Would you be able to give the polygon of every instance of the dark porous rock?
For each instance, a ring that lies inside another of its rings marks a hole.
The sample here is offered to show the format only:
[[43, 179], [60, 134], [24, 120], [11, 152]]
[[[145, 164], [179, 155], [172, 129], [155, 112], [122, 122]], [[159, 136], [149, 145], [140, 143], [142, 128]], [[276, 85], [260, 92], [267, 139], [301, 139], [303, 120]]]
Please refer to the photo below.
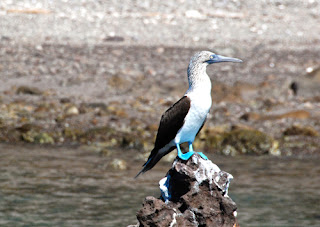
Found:
[[305, 136], [318, 137], [319, 135], [319, 133], [313, 128], [309, 126], [292, 125], [292, 126], [286, 129], [285, 130], [283, 133], [284, 136], [291, 136], [300, 135]]
[[22, 86], [18, 87], [18, 88], [16, 92], [18, 94], [22, 94], [37, 95], [42, 95], [43, 93], [39, 88], [26, 86]]
[[108, 36], [104, 38], [104, 41], [111, 42], [123, 42], [124, 41], [124, 37], [118, 36]]
[[296, 110], [292, 111], [286, 112], [282, 114], [277, 114], [267, 115], [256, 113], [246, 113], [241, 116], [240, 119], [246, 121], [262, 121], [271, 120], [269, 121], [285, 119], [289, 118], [294, 119], [307, 119], [311, 117], [311, 115], [308, 111], [302, 110]]
[[158, 199], [148, 195], [143, 203], [143, 208], [138, 212], [137, 217], [140, 227], [145, 226], [215, 226], [217, 227], [222, 226], [227, 227], [238, 226], [236, 219], [236, 212], [237, 206], [228, 195], [228, 188], [232, 175], [221, 170], [209, 160], [204, 160], [198, 154], [194, 154], [188, 161], [184, 161], [177, 158], [174, 162], [166, 177], [159, 181], [162, 196]]

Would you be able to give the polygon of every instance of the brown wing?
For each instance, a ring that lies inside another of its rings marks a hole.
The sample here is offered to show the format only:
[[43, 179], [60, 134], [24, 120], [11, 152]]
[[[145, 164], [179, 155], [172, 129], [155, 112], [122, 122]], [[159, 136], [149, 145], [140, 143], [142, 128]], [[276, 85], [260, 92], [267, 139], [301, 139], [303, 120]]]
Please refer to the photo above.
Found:
[[168, 150], [163, 153], [161, 153], [158, 151], [172, 141], [175, 137], [177, 133], [184, 124], [184, 120], [190, 108], [190, 100], [186, 95], [177, 102], [173, 105], [162, 115], [155, 143], [155, 146], [150, 155], [147, 161], [143, 166], [143, 168], [136, 176], [137, 178], [140, 174], [149, 170], [154, 167], [154, 166], [163, 156], [167, 154], [175, 148], [175, 146], [169, 147]]
[[155, 143], [155, 147], [156, 149], [160, 149], [166, 145], [172, 140], [174, 139], [178, 131], [180, 130], [184, 123], [184, 120], [189, 110], [191, 105], [190, 100], [187, 96], [183, 96], [182, 98], [173, 105], [162, 115]]

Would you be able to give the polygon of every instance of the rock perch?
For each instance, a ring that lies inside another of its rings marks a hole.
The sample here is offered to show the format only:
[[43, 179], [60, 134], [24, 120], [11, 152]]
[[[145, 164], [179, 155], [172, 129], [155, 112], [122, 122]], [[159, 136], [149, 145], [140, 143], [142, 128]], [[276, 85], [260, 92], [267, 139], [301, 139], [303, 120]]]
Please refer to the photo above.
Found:
[[147, 226], [166, 226], [170, 227], [177, 226], [197, 226], [232, 227], [238, 226], [236, 219], [236, 205], [228, 195], [228, 189], [232, 175], [226, 172], [220, 170], [220, 168], [209, 160], [204, 160], [198, 154], [194, 154], [189, 160], [185, 161], [178, 158], [174, 161], [172, 168], [168, 172], [166, 177], [159, 181], [161, 193], [160, 199], [148, 196], [143, 203], [143, 208], [137, 212], [137, 218], [139, 222], [136, 226], [142, 227]]

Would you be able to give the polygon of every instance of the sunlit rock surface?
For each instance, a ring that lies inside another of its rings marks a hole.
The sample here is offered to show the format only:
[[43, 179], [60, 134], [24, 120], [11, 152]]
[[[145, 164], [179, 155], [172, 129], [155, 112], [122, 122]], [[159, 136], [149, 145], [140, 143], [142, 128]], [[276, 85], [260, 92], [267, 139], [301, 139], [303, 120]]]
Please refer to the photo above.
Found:
[[233, 178], [231, 174], [221, 171], [220, 168], [209, 160], [204, 160], [197, 153], [187, 161], [176, 159], [173, 164], [172, 168], [168, 171], [167, 176], [160, 181], [161, 196], [159, 199], [149, 196], [144, 200], [142, 209], [138, 211], [137, 218], [139, 222], [138, 226], [226, 226], [238, 226], [236, 220], [236, 212], [237, 206], [228, 195], [228, 189], [230, 181]]

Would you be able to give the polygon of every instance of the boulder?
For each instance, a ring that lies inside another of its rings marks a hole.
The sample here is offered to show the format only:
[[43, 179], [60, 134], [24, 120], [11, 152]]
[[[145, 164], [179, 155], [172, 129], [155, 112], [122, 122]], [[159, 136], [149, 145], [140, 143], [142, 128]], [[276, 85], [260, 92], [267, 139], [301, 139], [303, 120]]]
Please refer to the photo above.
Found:
[[211, 226], [222, 227], [238, 226], [236, 219], [236, 214], [237, 206], [228, 195], [228, 189], [231, 179], [233, 178], [231, 174], [220, 170], [220, 168], [209, 160], [202, 159], [200, 155], [194, 154], [189, 160], [185, 161], [178, 158], [174, 161], [172, 168], [168, 172], [165, 178], [159, 181], [161, 193], [160, 199], [148, 195], [143, 203], [143, 207], [137, 212], [137, 218], [139, 222], [136, 226], [189, 226]]

